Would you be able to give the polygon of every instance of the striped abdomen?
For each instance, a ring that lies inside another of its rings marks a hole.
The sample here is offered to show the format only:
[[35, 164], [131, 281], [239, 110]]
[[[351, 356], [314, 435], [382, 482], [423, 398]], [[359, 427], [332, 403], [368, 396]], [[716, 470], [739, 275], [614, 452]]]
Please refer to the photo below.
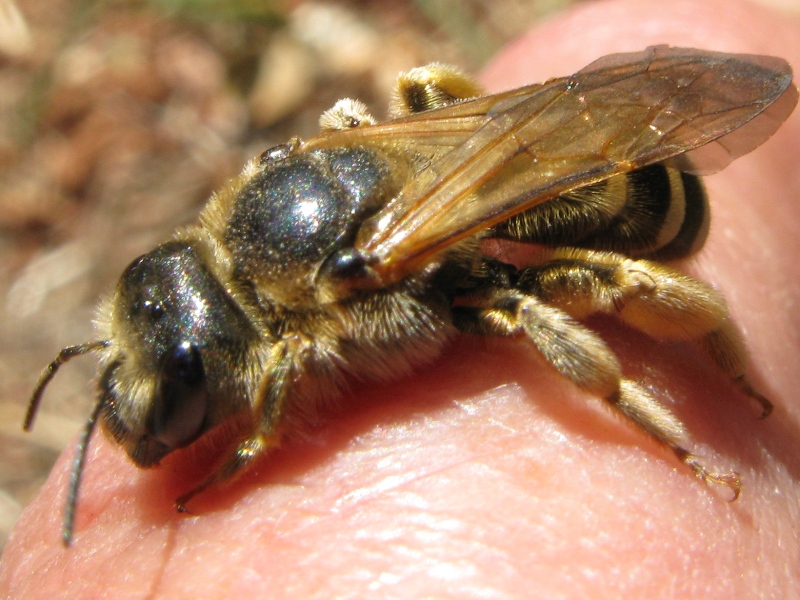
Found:
[[671, 260], [687, 256], [699, 250], [707, 236], [709, 221], [707, 198], [699, 178], [660, 164], [656, 164], [569, 192], [519, 214], [496, 226], [491, 236], [518, 241], [554, 246], [571, 246], [620, 252], [626, 255], [664, 260]]

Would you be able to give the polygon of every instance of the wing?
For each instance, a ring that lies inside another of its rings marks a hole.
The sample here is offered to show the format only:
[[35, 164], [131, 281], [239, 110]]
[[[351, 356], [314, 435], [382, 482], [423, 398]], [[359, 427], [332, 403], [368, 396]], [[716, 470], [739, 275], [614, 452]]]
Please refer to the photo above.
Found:
[[797, 101], [798, 91], [791, 83], [791, 68], [783, 59], [657, 46], [638, 53], [612, 55], [599, 59], [573, 76], [457, 104], [375, 126], [341, 132], [323, 143], [413, 148], [426, 158], [398, 196], [361, 227], [355, 248], [370, 257], [372, 269], [383, 286], [399, 280], [443, 250], [461, 240], [559, 194], [653, 163], [669, 161], [683, 170], [698, 173], [714, 172], [766, 140], [790, 114]]

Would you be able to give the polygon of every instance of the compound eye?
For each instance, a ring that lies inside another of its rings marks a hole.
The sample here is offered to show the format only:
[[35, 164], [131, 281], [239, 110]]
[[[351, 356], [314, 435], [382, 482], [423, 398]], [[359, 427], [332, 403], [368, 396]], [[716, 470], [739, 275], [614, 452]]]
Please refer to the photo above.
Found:
[[166, 357], [163, 365], [160, 391], [156, 396], [153, 409], [152, 433], [155, 438], [170, 448], [179, 448], [191, 443], [202, 433], [208, 406], [208, 392], [205, 372], [201, 355], [197, 346], [188, 342], [182, 342], [172, 348]]

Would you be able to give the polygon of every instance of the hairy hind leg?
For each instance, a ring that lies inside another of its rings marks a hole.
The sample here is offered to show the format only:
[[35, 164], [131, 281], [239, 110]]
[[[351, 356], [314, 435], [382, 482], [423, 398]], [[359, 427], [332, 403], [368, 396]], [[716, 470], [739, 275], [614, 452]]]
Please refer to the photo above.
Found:
[[738, 497], [741, 486], [737, 473], [716, 473], [705, 467], [696, 456], [688, 451], [689, 437], [683, 424], [641, 386], [630, 380], [623, 378], [617, 358], [599, 336], [573, 319], [564, 311], [541, 302], [535, 297], [513, 290], [498, 290], [478, 298], [473, 298], [474, 305], [454, 308], [455, 323], [462, 331], [486, 335], [511, 336], [525, 336], [547, 363], [580, 388], [604, 398], [608, 403], [654, 439], [669, 448], [703, 480], [722, 484], [733, 490], [734, 498]]
[[425, 66], [412, 69], [399, 75], [395, 87], [390, 106], [390, 114], [393, 118], [405, 116], [450, 105], [462, 100], [474, 97], [483, 94], [482, 88], [472, 77], [452, 66], [440, 63], [432, 63]]
[[658, 339], [695, 341], [720, 369], [762, 407], [762, 418], [772, 411], [772, 404], [754, 389], [746, 375], [748, 355], [740, 334], [730, 318], [727, 306], [721, 295], [709, 285], [655, 262], [631, 259], [616, 253], [567, 248], [551, 250], [543, 264], [522, 269], [519, 275], [518, 288], [560, 308], [575, 318], [582, 318], [597, 312], [616, 314], [625, 322]]

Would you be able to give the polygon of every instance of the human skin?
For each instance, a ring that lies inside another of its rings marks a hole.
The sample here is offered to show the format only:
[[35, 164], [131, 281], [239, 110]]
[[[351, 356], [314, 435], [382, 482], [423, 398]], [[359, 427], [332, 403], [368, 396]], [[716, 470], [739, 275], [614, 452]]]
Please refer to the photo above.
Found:
[[[88, 457], [72, 548], [63, 548], [59, 536], [72, 449], [62, 456], [42, 490], [14, 529], [0, 564], [0, 593], [3, 597], [228, 598], [434, 597], [715, 598], [796, 597], [800, 592], [800, 509], [800, 402], [800, 316], [800, 110], [764, 146], [707, 180], [713, 218], [710, 238], [702, 253], [677, 268], [710, 282], [724, 294], [752, 352], [751, 378], [776, 406], [772, 417], [759, 421], [756, 408], [689, 343], [659, 343], [610, 319], [590, 320], [620, 356], [626, 374], [643, 382], [685, 422], [693, 437], [693, 448], [711, 467], [740, 472], [744, 491], [735, 503], [725, 487], [703, 483], [667, 451], [615, 415], [601, 400], [579, 391], [530, 355], [522, 341], [462, 337], [434, 364], [393, 385], [358, 385], [325, 423], [266, 458], [233, 485], [205, 492], [190, 502], [191, 515], [176, 514], [172, 501], [205, 474], [212, 459], [207, 447], [174, 453], [158, 469], [140, 471], [104, 436], [96, 436]], [[605, 53], [641, 49], [653, 43], [782, 56], [800, 70], [800, 22], [759, 7], [731, 0], [699, 2], [612, 1], [584, 4], [538, 27], [503, 51], [484, 72], [483, 81], [494, 91], [574, 72]]]

